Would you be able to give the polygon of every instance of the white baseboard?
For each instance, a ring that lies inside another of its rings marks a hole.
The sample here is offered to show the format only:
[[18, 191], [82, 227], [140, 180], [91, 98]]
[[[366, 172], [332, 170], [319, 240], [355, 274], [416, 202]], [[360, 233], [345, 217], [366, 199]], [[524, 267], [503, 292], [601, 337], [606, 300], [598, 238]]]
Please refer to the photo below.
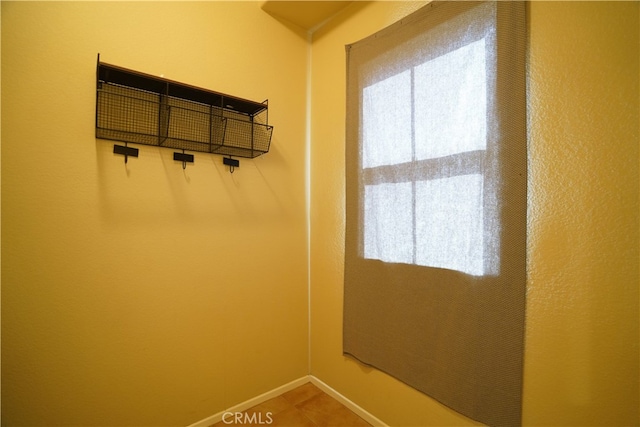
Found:
[[241, 412], [266, 401], [307, 383], [311, 381], [308, 375], [278, 387], [272, 390], [250, 399], [211, 416], [188, 426], [189, 427], [208, 427], [221, 421], [224, 414], [230, 412]]
[[344, 396], [314, 376], [308, 375], [298, 379], [236, 405], [209, 417], [192, 424], [187, 427], [208, 427], [221, 421], [224, 414], [231, 412], [241, 412], [253, 407], [293, 389], [310, 382], [329, 395], [347, 407], [374, 427], [388, 427], [385, 423]]
[[367, 411], [332, 388], [325, 383], [314, 376], [310, 375], [309, 378], [311, 383], [315, 385], [320, 389], [344, 405], [374, 427], [388, 427], [385, 423]]

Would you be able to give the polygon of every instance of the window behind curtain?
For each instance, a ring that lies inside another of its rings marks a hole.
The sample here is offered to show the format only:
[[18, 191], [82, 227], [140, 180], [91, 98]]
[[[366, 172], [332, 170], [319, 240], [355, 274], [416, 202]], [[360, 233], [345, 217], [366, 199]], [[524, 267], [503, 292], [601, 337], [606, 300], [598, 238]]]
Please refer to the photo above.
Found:
[[346, 160], [347, 210], [345, 262], [344, 352], [388, 373], [471, 418], [490, 424], [520, 424], [526, 271], [526, 130], [524, 60], [525, 44], [523, 2], [452, 2], [430, 4], [398, 23], [347, 48], [347, 119]]

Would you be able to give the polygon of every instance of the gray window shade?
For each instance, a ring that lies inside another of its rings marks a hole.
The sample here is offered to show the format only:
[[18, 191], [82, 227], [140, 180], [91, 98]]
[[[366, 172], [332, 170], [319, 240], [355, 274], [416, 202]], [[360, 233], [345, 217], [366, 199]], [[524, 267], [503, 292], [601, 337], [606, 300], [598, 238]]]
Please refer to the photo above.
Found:
[[515, 425], [520, 423], [526, 286], [526, 149], [525, 8], [523, 2], [433, 2], [385, 30], [347, 47], [346, 224], [344, 318], [344, 352], [395, 377], [470, 418], [492, 425]]

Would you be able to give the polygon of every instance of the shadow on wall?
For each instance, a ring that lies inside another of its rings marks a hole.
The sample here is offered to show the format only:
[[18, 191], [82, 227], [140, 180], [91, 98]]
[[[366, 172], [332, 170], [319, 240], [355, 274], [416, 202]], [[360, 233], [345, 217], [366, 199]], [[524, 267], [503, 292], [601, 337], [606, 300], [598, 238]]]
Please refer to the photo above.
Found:
[[113, 145], [121, 143], [96, 138], [96, 151], [100, 213], [105, 222], [128, 227], [153, 224], [157, 225], [179, 221], [202, 223], [231, 220], [258, 224], [291, 221], [296, 212], [304, 209], [304, 200], [296, 200], [287, 181], [290, 177], [289, 163], [277, 146], [277, 141], [272, 142], [269, 153], [254, 159], [240, 159], [240, 166], [232, 173], [222, 162], [223, 157], [206, 153], [194, 153], [194, 163], [188, 163], [184, 169], [181, 162], [173, 160], [173, 150], [141, 145], [132, 145], [139, 149], [139, 158], [129, 158], [125, 164], [124, 157], [113, 153]]

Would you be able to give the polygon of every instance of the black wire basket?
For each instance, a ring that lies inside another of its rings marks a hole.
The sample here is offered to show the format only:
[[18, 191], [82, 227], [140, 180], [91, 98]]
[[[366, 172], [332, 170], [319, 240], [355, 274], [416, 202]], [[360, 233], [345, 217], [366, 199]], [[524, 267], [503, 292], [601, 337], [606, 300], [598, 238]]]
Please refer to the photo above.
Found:
[[170, 81], [98, 62], [98, 71], [96, 111], [96, 138], [185, 150], [248, 158], [254, 158], [269, 151], [273, 127], [268, 124], [268, 102], [258, 103]]

